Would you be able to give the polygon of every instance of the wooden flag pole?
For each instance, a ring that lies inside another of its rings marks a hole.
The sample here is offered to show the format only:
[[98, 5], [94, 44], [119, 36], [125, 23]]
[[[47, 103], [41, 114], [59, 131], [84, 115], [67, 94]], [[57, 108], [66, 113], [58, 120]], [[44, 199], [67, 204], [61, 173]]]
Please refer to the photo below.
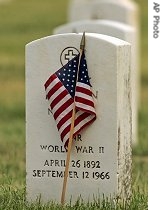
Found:
[[72, 116], [71, 125], [70, 134], [68, 146], [68, 150], [67, 154], [66, 165], [64, 176], [63, 186], [62, 191], [61, 200], [61, 204], [64, 205], [65, 199], [66, 190], [67, 182], [68, 175], [69, 169], [70, 158], [71, 152], [72, 144], [74, 129], [75, 113], [75, 104], [74, 106]]
[[[67, 182], [68, 177], [69, 167], [71, 152], [73, 137], [74, 130], [75, 114], [76, 109], [75, 106], [75, 96], [74, 98], [74, 105], [72, 114], [71, 123], [70, 134], [69, 138], [68, 149], [66, 161], [66, 166], [64, 176], [63, 186], [62, 191], [61, 199], [61, 203], [63, 206], [65, 202], [65, 198]], [[80, 45], [80, 52], [78, 66], [77, 75], [76, 84], [78, 80], [78, 76], [80, 65], [81, 57], [83, 53], [85, 46], [85, 33], [84, 31]]]

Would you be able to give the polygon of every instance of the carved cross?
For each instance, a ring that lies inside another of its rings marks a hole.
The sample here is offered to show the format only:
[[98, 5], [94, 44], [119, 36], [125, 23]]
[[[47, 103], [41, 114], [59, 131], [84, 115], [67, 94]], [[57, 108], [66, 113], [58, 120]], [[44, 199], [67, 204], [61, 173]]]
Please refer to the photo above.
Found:
[[68, 62], [73, 59], [73, 58], [77, 55], [73, 53], [73, 50], [68, 50], [68, 52], [69, 53], [65, 54], [65, 60], [68, 60]]

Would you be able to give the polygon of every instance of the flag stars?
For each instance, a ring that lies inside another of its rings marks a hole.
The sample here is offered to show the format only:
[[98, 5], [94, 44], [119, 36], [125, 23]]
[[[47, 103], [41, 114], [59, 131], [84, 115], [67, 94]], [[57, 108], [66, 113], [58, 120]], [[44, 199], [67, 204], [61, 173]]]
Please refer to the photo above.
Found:
[[[84, 56], [81, 58], [80, 67], [78, 70], [79, 55], [77, 58], [73, 59], [70, 61], [62, 68], [56, 73], [58, 77], [63, 84], [64, 86], [68, 91], [73, 98], [74, 96], [76, 84], [76, 79], [78, 79], [78, 82], [84, 84], [90, 85], [88, 74], [87, 65], [86, 60], [84, 60]], [[77, 75], [78, 73], [78, 77]]]
[[[71, 120], [72, 114], [69, 116], [70, 111], [72, 112], [72, 109], [68, 103], [70, 99], [73, 100], [77, 94], [79, 102], [78, 106], [78, 110], [80, 110], [84, 113], [77, 118], [77, 125], [75, 128], [78, 133], [81, 128], [82, 128], [88, 124], [87, 122], [91, 119], [95, 120], [95, 112], [94, 108], [93, 99], [88, 98], [91, 103], [88, 102], [88, 100], [84, 100], [82, 99], [87, 99], [87, 95], [89, 96], [88, 90], [90, 85], [89, 80], [88, 72], [86, 72], [87, 65], [85, 59], [84, 61], [85, 57], [84, 53], [83, 53], [80, 59], [80, 54], [79, 54], [74, 58], [70, 60], [69, 61], [66, 65], [60, 68], [57, 72], [53, 73], [57, 78], [55, 79], [57, 80], [50, 81], [50, 85], [46, 91], [46, 95], [49, 91], [49, 87], [52, 92], [58, 97], [60, 101], [56, 100], [55, 99], [52, 103], [54, 104], [53, 112], [56, 113], [61, 113], [60, 114], [60, 118], [58, 121], [58, 114], [55, 117], [55, 113], [54, 115], [54, 119], [57, 120], [57, 127], [59, 127], [59, 132], [65, 129], [65, 125], [69, 125], [69, 121]], [[62, 132], [61, 139], [64, 143], [65, 141], [65, 147], [67, 143], [66, 137], [68, 133], [69, 135], [70, 130], [71, 129], [65, 131], [68, 131], [66, 132]], [[77, 87], [82, 87], [83, 94], [79, 91], [82, 90], [75, 87]], [[86, 110], [83, 110], [83, 105], [86, 105]], [[80, 67], [78, 70], [78, 63], [80, 63]], [[50, 104], [52, 107], [51, 101], [50, 99]], [[69, 52], [73, 54], [73, 49], [72, 52]], [[66, 95], [65, 93], [64, 95], [65, 91], [66, 89]], [[61, 84], [58, 86], [58, 83]], [[60, 88], [60, 85], [61, 85], [62, 88]], [[81, 59], [80, 61], [78, 60]]]

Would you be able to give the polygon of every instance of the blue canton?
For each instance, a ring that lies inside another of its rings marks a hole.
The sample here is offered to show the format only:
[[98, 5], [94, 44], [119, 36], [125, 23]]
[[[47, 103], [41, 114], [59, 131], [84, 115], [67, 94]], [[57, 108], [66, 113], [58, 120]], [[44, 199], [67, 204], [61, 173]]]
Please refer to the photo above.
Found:
[[87, 65], [85, 57], [85, 55], [83, 52], [80, 63], [79, 73], [78, 73], [78, 69], [79, 55], [78, 55], [71, 60], [64, 66], [55, 73], [65, 87], [68, 91], [70, 95], [74, 98], [75, 94], [76, 82], [77, 76], [77, 72], [78, 74], [78, 82], [84, 83], [90, 86], [91, 86], [90, 81], [90, 79], [88, 75]]

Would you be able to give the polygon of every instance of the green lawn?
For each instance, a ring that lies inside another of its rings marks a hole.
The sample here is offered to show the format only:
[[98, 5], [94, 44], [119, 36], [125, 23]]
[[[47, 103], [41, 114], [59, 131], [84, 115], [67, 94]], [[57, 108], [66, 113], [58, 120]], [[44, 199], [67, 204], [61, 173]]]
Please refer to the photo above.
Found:
[[[61, 207], [51, 203], [44, 206], [37, 202], [37, 204], [28, 204], [25, 200], [25, 76], [25, 64], [24, 57], [25, 45], [30, 41], [52, 34], [53, 28], [66, 22], [66, 14], [68, 2], [67, 0], [13, 0], [4, 4], [0, 4], [0, 210], [25, 209], [62, 209]], [[139, 115], [139, 144], [133, 151], [133, 196], [130, 204], [121, 201], [109, 203], [106, 198], [102, 201], [97, 201], [91, 204], [81, 204], [77, 203], [74, 207], [67, 206], [65, 209], [109, 209], [146, 210], [147, 208], [147, 154], [148, 154], [147, 147], [147, 87], [148, 83], [147, 74], [147, 0], [137, 0], [141, 10], [140, 14], [141, 26], [141, 105]]]

